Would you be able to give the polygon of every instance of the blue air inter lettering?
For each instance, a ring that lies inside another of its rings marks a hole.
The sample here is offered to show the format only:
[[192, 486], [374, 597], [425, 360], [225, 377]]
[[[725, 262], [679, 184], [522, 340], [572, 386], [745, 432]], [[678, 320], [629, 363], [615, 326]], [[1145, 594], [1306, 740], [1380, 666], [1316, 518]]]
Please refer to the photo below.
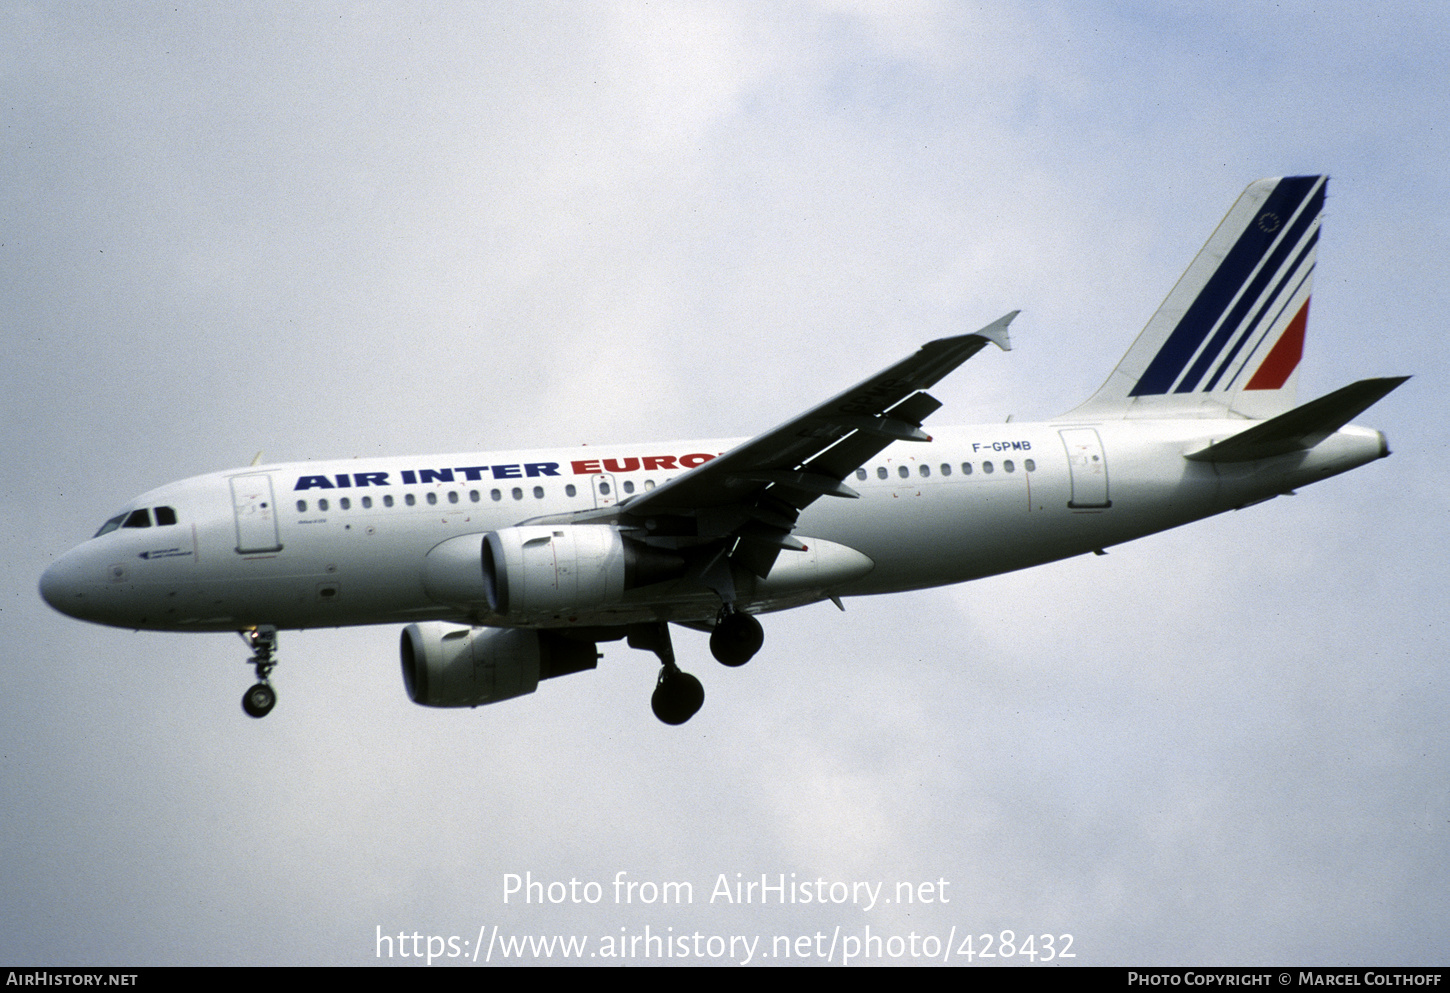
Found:
[[[399, 475], [402, 486], [456, 481], [455, 473], [461, 473], [465, 481], [481, 481], [488, 472], [493, 479], [531, 478], [560, 475], [558, 462], [541, 462], [520, 464], [400, 470]], [[349, 474], [343, 473], [331, 477], [324, 475], [301, 475], [294, 486], [294, 491], [313, 489], [332, 489], [391, 485], [388, 472], [366, 472]]]

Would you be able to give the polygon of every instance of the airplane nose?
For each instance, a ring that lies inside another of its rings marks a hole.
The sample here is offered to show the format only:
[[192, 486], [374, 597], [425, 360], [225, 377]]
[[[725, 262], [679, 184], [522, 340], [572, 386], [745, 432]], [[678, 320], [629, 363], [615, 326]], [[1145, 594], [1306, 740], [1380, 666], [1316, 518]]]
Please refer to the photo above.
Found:
[[40, 579], [39, 590], [42, 598], [53, 608], [62, 613], [79, 618], [79, 610], [82, 593], [75, 556], [68, 553], [47, 568]]

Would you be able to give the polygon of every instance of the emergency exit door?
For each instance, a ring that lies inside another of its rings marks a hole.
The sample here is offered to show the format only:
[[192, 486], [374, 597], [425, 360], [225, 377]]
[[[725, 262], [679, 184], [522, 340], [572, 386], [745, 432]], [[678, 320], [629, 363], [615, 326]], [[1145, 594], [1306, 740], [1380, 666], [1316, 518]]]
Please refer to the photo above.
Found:
[[1101, 439], [1095, 429], [1089, 428], [1063, 430], [1059, 432], [1068, 454], [1071, 484], [1071, 495], [1068, 506], [1075, 509], [1106, 508], [1111, 506], [1108, 471]]

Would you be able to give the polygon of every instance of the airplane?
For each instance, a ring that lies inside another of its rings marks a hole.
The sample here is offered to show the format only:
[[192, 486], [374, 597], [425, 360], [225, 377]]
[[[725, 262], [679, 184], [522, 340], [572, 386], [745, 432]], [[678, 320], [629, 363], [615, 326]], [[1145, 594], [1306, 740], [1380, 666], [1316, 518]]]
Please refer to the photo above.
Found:
[[819, 602], [960, 583], [1080, 555], [1285, 494], [1389, 455], [1384, 434], [1348, 423], [1409, 377], [1365, 379], [1300, 406], [1296, 395], [1327, 176], [1260, 179], [1246, 189], [1101, 388], [1081, 405], [1053, 420], [923, 430], [940, 403], [926, 391], [989, 344], [1008, 351], [1012, 312], [971, 334], [933, 340], [908, 357], [764, 434], [748, 439], [273, 464], [229, 470], [170, 483], [131, 500], [90, 539], [57, 559], [39, 580], [42, 598], [69, 616], [123, 629], [241, 633], [258, 681], [242, 697], [245, 714], [263, 718], [277, 702], [270, 678], [282, 629], [401, 623], [401, 675], [411, 700], [432, 707], [473, 707], [536, 692], [540, 681], [596, 668], [599, 642], [622, 639], [660, 659], [651, 708], [667, 725], [687, 722], [704, 704], [703, 684], [676, 664], [669, 624], [709, 632], [710, 652], [727, 667], [745, 664], [764, 644], [760, 615]]

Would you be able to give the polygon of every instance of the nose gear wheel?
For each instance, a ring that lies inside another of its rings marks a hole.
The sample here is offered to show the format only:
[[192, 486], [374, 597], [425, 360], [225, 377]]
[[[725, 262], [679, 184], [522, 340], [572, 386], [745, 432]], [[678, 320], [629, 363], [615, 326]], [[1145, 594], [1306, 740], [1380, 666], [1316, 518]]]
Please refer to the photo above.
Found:
[[254, 718], [260, 718], [266, 716], [274, 707], [276, 700], [276, 694], [270, 684], [259, 682], [248, 689], [242, 699], [242, 706], [246, 714]]

